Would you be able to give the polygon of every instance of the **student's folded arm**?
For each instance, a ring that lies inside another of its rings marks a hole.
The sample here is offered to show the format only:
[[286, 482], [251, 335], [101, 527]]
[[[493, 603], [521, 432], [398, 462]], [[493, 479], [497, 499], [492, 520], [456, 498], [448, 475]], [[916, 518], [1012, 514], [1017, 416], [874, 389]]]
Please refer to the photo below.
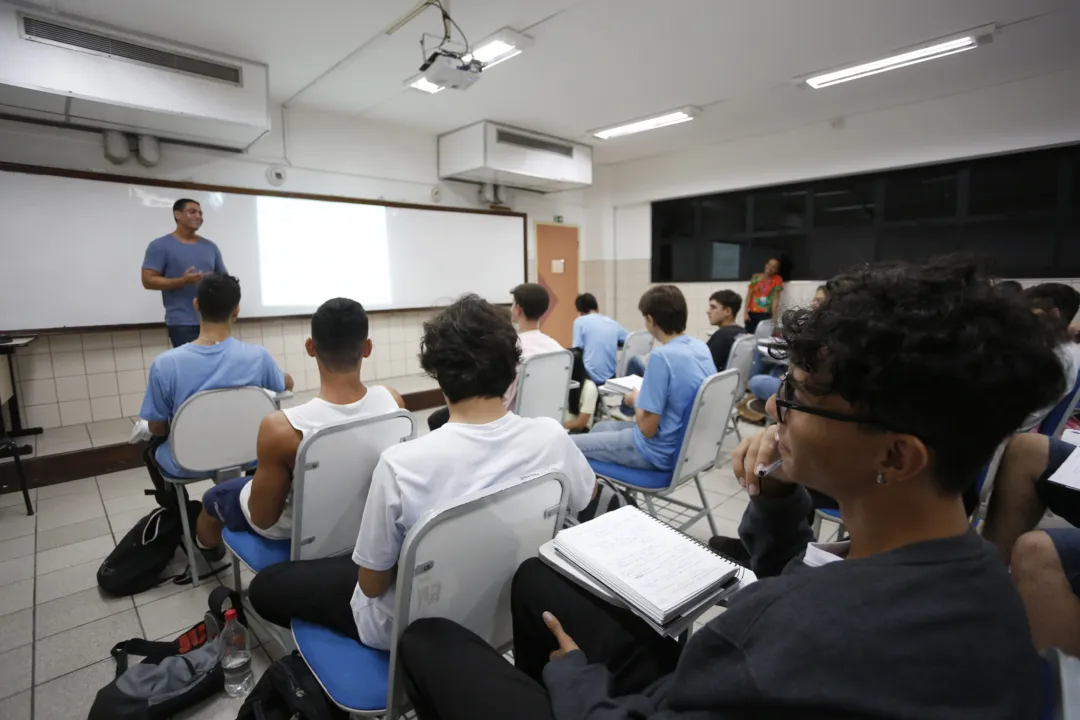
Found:
[[778, 576], [788, 563], [804, 551], [813, 537], [807, 518], [812, 506], [811, 498], [802, 486], [793, 484], [784, 487], [779, 495], [760, 494], [751, 498], [739, 527], [739, 535], [751, 556], [751, 567], [758, 577]]
[[299, 441], [298, 433], [288, 421], [284, 414], [279, 411], [266, 416], [261, 422], [257, 439], [258, 468], [252, 480], [248, 506], [252, 525], [264, 530], [274, 525], [282, 515], [291, 487], [292, 473]]
[[578, 649], [550, 662], [543, 669], [543, 681], [548, 690], [553, 716], [559, 720], [642, 720], [659, 716], [653, 700], [643, 695], [631, 695], [614, 698], [610, 695], [611, 674], [603, 664], [589, 664], [584, 653]]

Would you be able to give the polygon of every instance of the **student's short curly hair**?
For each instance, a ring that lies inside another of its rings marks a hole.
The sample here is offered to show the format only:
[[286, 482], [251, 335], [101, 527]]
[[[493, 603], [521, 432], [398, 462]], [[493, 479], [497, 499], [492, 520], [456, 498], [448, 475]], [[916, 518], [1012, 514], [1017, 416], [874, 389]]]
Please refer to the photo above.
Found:
[[919, 436], [931, 453], [931, 471], [942, 492], [959, 495], [973, 483], [1001, 440], [1017, 429], [1029, 414], [1060, 399], [1065, 387], [1061, 362], [1055, 354], [1056, 336], [1051, 323], [1001, 295], [971, 264], [951, 259], [919, 266], [897, 265], [862, 266], [834, 279], [829, 298], [816, 308], [786, 311], [781, 330], [791, 364], [810, 373], [803, 390], [816, 395], [838, 395], [853, 406], [856, 413], [879, 420], [878, 427]]
[[520, 355], [517, 335], [504, 310], [475, 295], [469, 294], [460, 298], [433, 319], [425, 323], [421, 342], [420, 363], [425, 372], [436, 380], [449, 402], [453, 403], [472, 398], [502, 397], [515, 379]]

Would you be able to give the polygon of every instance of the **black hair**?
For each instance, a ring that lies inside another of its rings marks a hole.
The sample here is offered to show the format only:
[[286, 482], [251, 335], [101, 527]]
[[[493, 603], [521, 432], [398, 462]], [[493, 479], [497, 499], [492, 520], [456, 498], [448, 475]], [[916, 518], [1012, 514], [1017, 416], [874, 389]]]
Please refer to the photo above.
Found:
[[362, 305], [355, 300], [340, 297], [329, 300], [320, 305], [311, 319], [311, 337], [317, 357], [328, 371], [335, 373], [350, 372], [359, 369], [369, 332], [369, 319]]
[[572, 348], [571, 350], [573, 357], [571, 380], [578, 383], [578, 387], [569, 391], [568, 396], [568, 401], [569, 411], [571, 415], [576, 416], [580, 413], [581, 395], [587, 377], [583, 359], [583, 350], [580, 348]]
[[729, 290], [721, 290], [713, 293], [709, 299], [730, 310], [735, 317], [741, 308], [742, 304], [742, 299], [739, 294]]
[[1033, 308], [1040, 309], [1048, 312], [1054, 309], [1058, 310], [1060, 322], [1066, 325], [1071, 323], [1080, 309], [1080, 292], [1068, 285], [1062, 283], [1048, 282], [1027, 289], [1024, 294]]
[[1023, 295], [1023, 288], [1021, 284], [1014, 280], [1000, 280], [995, 283], [995, 288], [998, 292], [1007, 297], [1015, 297]]
[[642, 315], [652, 317], [654, 323], [666, 334], [675, 335], [685, 331], [688, 312], [685, 298], [677, 286], [671, 285], [658, 285], [646, 291], [640, 298], [638, 308]]
[[539, 320], [549, 308], [550, 298], [548, 291], [542, 285], [535, 283], [522, 283], [511, 290], [514, 301], [522, 310], [526, 318], [530, 320]]
[[174, 214], [178, 212], [183, 212], [188, 204], [192, 204], [201, 205], [198, 201], [188, 198], [181, 198], [174, 203], [172, 208]]
[[590, 312], [599, 310], [599, 305], [594, 295], [590, 293], [584, 293], [577, 296], [575, 303], [576, 310], [580, 313], [585, 314]]
[[472, 293], [461, 297], [430, 321], [424, 323], [419, 356], [421, 366], [427, 374], [435, 379], [449, 402], [454, 403], [471, 398], [490, 398], [503, 396], [516, 377], [520, 354], [517, 334], [504, 311]]
[[1000, 294], [973, 264], [944, 260], [922, 265], [865, 265], [835, 279], [830, 298], [815, 309], [796, 309], [785, 312], [781, 329], [790, 363], [811, 375], [800, 387], [814, 395], [838, 395], [853, 406], [855, 413], [876, 420], [863, 428], [908, 433], [920, 438], [931, 453], [931, 474], [942, 493], [958, 496], [971, 486], [1001, 441], [1020, 426], [1029, 414], [1060, 399], [1065, 387], [1061, 363], [1055, 353], [1056, 337], [1051, 324]]
[[199, 313], [204, 322], [219, 323], [228, 321], [239, 304], [241, 297], [241, 291], [239, 281], [236, 277], [220, 273], [207, 273], [199, 282], [196, 295]]

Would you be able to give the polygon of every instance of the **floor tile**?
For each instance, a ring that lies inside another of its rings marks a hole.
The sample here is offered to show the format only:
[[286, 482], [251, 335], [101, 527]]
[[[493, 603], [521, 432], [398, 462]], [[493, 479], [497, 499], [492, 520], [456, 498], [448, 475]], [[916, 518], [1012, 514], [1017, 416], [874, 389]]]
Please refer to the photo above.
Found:
[[102, 593], [99, 588], [95, 587], [45, 603], [39, 603], [36, 608], [35, 623], [35, 639], [41, 639], [135, 607], [130, 597], [113, 598]]
[[38, 489], [38, 500], [43, 500], [58, 497], [74, 495], [93, 495], [96, 491], [96, 484], [93, 477], [45, 486]]
[[[696, 523], [686, 530], [687, 534], [701, 542], [706, 543], [711, 538], [713, 534], [707, 520], [703, 518], [702, 520]], [[738, 521], [735, 521], [720, 517], [715, 517], [717, 528], [717, 534], [724, 537], [738, 537]]]
[[68, 495], [46, 499], [38, 499], [38, 530], [49, 530], [82, 522], [105, 515], [105, 510], [99, 496], [96, 492], [92, 494]]
[[32, 627], [33, 623], [33, 607], [0, 616], [0, 653], [7, 652], [15, 648], [30, 644], [33, 639]]
[[211, 579], [194, 588], [189, 588], [180, 593], [137, 607], [144, 629], [148, 637], [160, 637], [172, 634], [178, 634], [199, 622], [208, 610], [208, 598], [213, 589], [219, 586], [216, 579]]
[[[134, 610], [128, 610], [37, 641], [35, 657], [35, 682], [41, 684], [109, 657], [109, 651], [117, 643], [142, 635], [137, 617]], [[107, 679], [98, 686], [106, 683]]]
[[0, 541], [33, 534], [35, 530], [37, 521], [37, 515], [27, 515], [24, 506], [12, 506], [10, 507], [0, 508]]
[[136, 523], [150, 513], [152, 509], [140, 508], [131, 511], [113, 514], [108, 517], [108, 521], [112, 529], [114, 539], [118, 542], [134, 527]]
[[[191, 585], [182, 585], [174, 583], [170, 580], [148, 590], [133, 596], [135, 605], [140, 607], [162, 599], [191, 589]], [[165, 578], [183, 573], [187, 569], [186, 558], [183, 552], [178, 549], [169, 565], [162, 572], [161, 577]]]
[[0, 562], [14, 559], [26, 556], [35, 552], [35, 538], [32, 534], [0, 542]]
[[6, 585], [28, 579], [34, 575], [34, 556], [26, 556], [4, 562], [0, 562], [0, 586]]
[[141, 495], [145, 489], [154, 489], [148, 471], [144, 466], [132, 469], [103, 475], [97, 477], [97, 484], [100, 490], [102, 498], [106, 501], [115, 498], [131, 495]]
[[[669, 495], [664, 497], [669, 497], [696, 505], [700, 506], [702, 502], [697, 489], [692, 482], [684, 485]], [[728, 498], [705, 489], [705, 493], [707, 502], [710, 507], [715, 507]]]
[[[0, 495], [0, 508], [16, 506], [25, 509], [23, 496], [20, 490]], [[28, 491], [32, 504], [36, 501], [37, 493], [37, 488], [30, 488]], [[17, 482], [14, 487], [18, 487]]]
[[32, 676], [32, 661], [33, 651], [31, 646], [28, 645], [0, 654], [0, 698], [6, 698], [26, 690], [30, 688]]
[[93, 448], [88, 436], [86, 439], [73, 442], [61, 443], [51, 443], [39, 442], [36, 449], [36, 456], [41, 457], [81, 451]]
[[23, 609], [32, 607], [34, 603], [34, 579], [28, 579], [0, 587], [0, 617]]
[[99, 558], [89, 561], [47, 574], [39, 575], [36, 579], [36, 602], [40, 604], [97, 586], [96, 574], [102, 562]]
[[110, 658], [37, 686], [34, 690], [34, 720], [85, 720], [88, 712], [98, 691], [112, 680], [115, 674], [115, 664]]
[[116, 515], [140, 510], [145, 514], [159, 505], [154, 497], [141, 494], [132, 494], [109, 499], [104, 501], [106, 512], [109, 517]]
[[90, 561], [106, 557], [114, 548], [115, 544], [111, 535], [106, 535], [37, 553], [37, 575], [43, 575]]
[[724, 467], [712, 471], [702, 477], [702, 483], [706, 490], [722, 496], [729, 497], [743, 491], [742, 487], [739, 483], [730, 467]]
[[110, 535], [112, 531], [106, 517], [100, 517], [82, 522], [64, 526], [52, 530], [38, 531], [36, 550], [40, 552], [99, 537]]
[[714, 510], [714, 516], [718, 518], [723, 518], [737, 522], [741, 521], [746, 508], [749, 503], [749, 497], [745, 495], [737, 495], [730, 498], [720, 505]]
[[133, 425], [132, 421], [126, 418], [117, 418], [119, 419], [106, 420], [88, 423], [87, 428], [93, 447], [101, 447], [107, 445], [127, 443], [130, 438]]
[[27, 690], [10, 697], [4, 700], [0, 701], [0, 718], [4, 718], [4, 720], [31, 720], [31, 691]]
[[55, 443], [68, 443], [77, 442], [83, 440], [89, 441], [89, 435], [85, 424], [77, 424], [68, 426], [47, 429], [38, 436], [38, 442]]

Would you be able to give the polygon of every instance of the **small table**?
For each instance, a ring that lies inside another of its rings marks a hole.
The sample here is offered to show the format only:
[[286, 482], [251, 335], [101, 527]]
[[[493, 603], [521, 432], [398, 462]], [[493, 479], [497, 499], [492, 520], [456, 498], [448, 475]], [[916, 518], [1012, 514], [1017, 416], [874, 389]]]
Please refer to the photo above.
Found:
[[[5, 342], [0, 342], [0, 355], [9, 356], [9, 374], [12, 387], [12, 395], [10, 400], [11, 430], [6, 432], [7, 437], [14, 438], [40, 434], [44, 431], [40, 427], [32, 428], [24, 428], [20, 419], [18, 396], [18, 385], [15, 374], [15, 351], [32, 343], [37, 337], [17, 337]], [[11, 457], [15, 454], [28, 455], [33, 452], [32, 448], [28, 445], [19, 446], [13, 443], [7, 448], [0, 448], [0, 457]], [[0, 417], [0, 437], [5, 434], [2, 417]]]

